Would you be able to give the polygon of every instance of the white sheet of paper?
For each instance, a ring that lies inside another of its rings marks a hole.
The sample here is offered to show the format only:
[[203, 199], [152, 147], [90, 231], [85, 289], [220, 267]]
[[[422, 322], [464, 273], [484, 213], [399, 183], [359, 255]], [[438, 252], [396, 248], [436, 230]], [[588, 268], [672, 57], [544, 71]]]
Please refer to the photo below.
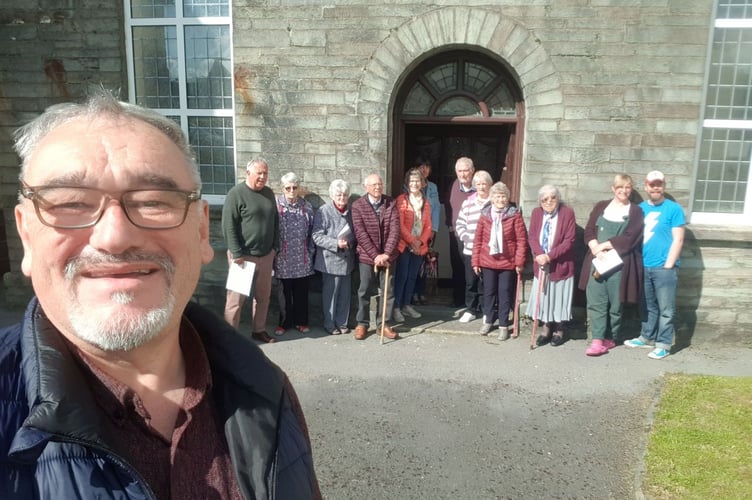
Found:
[[250, 296], [256, 264], [254, 262], [246, 261], [241, 265], [237, 264], [233, 262], [229, 269], [226, 287], [229, 290], [248, 296]]
[[622, 264], [622, 260], [617, 251], [612, 249], [605, 253], [604, 258], [594, 258], [593, 261], [594, 266], [600, 274], [604, 274], [618, 266]]

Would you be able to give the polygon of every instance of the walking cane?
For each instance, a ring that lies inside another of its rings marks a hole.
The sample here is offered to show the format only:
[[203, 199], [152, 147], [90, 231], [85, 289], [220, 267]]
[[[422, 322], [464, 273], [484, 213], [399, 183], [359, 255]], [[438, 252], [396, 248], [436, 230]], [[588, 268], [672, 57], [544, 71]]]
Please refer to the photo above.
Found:
[[517, 272], [516, 292], [515, 307], [514, 305], [513, 329], [512, 338], [517, 338], [519, 334], [519, 311], [521, 296], [521, 273]]
[[539, 269], [538, 278], [539, 282], [536, 296], [535, 300], [535, 304], [532, 331], [530, 343], [530, 350], [534, 350], [535, 341], [535, 337], [538, 321], [538, 317], [540, 310], [540, 305], [543, 293], [544, 284], [545, 276], [545, 271], [543, 265]]
[[[387, 265], [385, 273], [384, 284], [382, 291], [383, 296], [382, 297], [382, 318], [380, 336], [380, 344], [383, 344], [385, 323], [386, 319], [387, 308], [388, 288], [390, 265]], [[377, 274], [377, 266], [374, 265], [374, 270]]]

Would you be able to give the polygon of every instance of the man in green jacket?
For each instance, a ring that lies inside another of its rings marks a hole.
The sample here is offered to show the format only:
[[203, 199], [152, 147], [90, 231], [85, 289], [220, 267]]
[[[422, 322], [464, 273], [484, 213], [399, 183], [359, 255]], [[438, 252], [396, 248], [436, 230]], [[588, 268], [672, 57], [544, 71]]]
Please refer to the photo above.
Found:
[[[276, 340], [266, 332], [266, 324], [271, 292], [273, 264], [279, 235], [279, 218], [273, 191], [266, 186], [268, 178], [268, 165], [265, 159], [257, 158], [250, 161], [247, 166], [245, 182], [236, 185], [228, 192], [222, 214], [222, 229], [228, 248], [228, 264], [243, 264], [246, 260], [256, 264], [251, 295], [253, 301], [252, 316], [252, 338], [265, 343], [272, 343]], [[224, 317], [235, 328], [239, 327], [241, 309], [247, 296], [228, 289]]]

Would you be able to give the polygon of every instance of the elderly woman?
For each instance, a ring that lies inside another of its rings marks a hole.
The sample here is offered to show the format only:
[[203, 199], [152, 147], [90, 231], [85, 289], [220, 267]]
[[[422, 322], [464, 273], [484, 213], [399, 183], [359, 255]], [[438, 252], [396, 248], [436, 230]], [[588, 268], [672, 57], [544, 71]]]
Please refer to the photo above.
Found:
[[350, 191], [347, 182], [341, 179], [336, 179], [329, 185], [329, 195], [332, 201], [320, 207], [314, 217], [312, 237], [317, 249], [314, 265], [314, 269], [322, 273], [322, 299], [325, 329], [331, 336], [350, 332], [348, 324], [351, 300], [351, 277], [355, 264], [355, 239], [348, 202]]
[[[539, 347], [549, 342], [553, 346], [559, 346], [565, 341], [564, 324], [572, 318], [571, 314], [574, 285], [574, 250], [576, 223], [574, 210], [563, 203], [559, 189], [552, 185], [543, 185], [538, 192], [538, 201], [540, 206], [533, 209], [530, 219], [528, 241], [534, 260], [534, 275], [531, 300], [528, 301], [527, 316], [543, 323], [543, 330], [535, 341]], [[540, 275], [544, 276], [542, 289], [538, 280]], [[536, 307], [539, 313], [535, 318]]]
[[498, 339], [503, 341], [509, 339], [509, 314], [512, 306], [516, 283], [516, 274], [521, 272], [524, 266], [527, 249], [525, 224], [519, 209], [509, 204], [510, 192], [507, 186], [501, 182], [497, 182], [490, 189], [491, 204], [482, 209], [475, 234], [475, 243], [472, 248], [472, 265], [474, 273], [482, 276], [483, 293], [482, 297], [483, 321], [479, 333], [484, 336], [490, 332], [498, 316], [499, 330]]
[[[588, 317], [591, 327], [592, 341], [586, 351], [587, 356], [599, 356], [606, 353], [618, 344], [621, 322], [623, 303], [638, 303], [642, 289], [642, 262], [641, 249], [643, 230], [643, 213], [639, 206], [631, 202], [633, 183], [630, 176], [623, 174], [616, 174], [611, 190], [614, 194], [613, 199], [598, 202], [590, 214], [585, 230], [585, 242], [590, 250], [585, 257], [578, 286], [586, 291]], [[602, 273], [596, 270], [594, 264], [595, 258], [605, 263], [612, 259], [621, 260], [621, 264]]]
[[405, 174], [405, 191], [397, 197], [396, 204], [400, 221], [400, 240], [398, 245], [399, 253], [395, 275], [394, 306], [392, 316], [394, 320], [400, 322], [405, 320], [404, 314], [417, 319], [422, 315], [410, 305], [411, 300], [423, 257], [427, 254], [432, 233], [431, 207], [422, 190], [425, 182], [423, 175], [418, 168], [412, 168]]
[[281, 335], [294, 327], [302, 333], [308, 333], [308, 286], [309, 276], [313, 274], [314, 245], [311, 239], [314, 213], [311, 204], [299, 196], [299, 177], [291, 172], [282, 176], [281, 183], [283, 194], [276, 197], [277, 208], [279, 213], [279, 235], [278, 252], [275, 257], [274, 267], [275, 277], [281, 282], [280, 307], [280, 321], [275, 330], [275, 335]]
[[[433, 246], [440, 226], [440, 203], [437, 184], [429, 180], [432, 168], [431, 160], [426, 157], [418, 157], [414, 163], [414, 167], [419, 169], [425, 180], [423, 190], [424, 195], [429, 201], [431, 212], [432, 234], [429, 244], [429, 247]], [[427, 305], [427, 298], [425, 294], [426, 288], [426, 274], [419, 272], [413, 293], [412, 304]]]
[[491, 176], [487, 171], [479, 170], [473, 176], [473, 187], [477, 191], [462, 203], [455, 226], [456, 237], [464, 244], [462, 249], [466, 283], [465, 302], [466, 309], [459, 321], [464, 324], [476, 319], [480, 307], [479, 275], [474, 272], [471, 260], [473, 251], [476, 228], [482, 209], [491, 204], [489, 193], [490, 188], [493, 183]]

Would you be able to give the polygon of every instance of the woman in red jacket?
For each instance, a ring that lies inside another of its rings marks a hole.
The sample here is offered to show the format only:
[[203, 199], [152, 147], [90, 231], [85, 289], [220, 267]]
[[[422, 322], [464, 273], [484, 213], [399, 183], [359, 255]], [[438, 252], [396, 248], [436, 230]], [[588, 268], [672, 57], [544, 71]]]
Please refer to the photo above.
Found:
[[404, 314], [417, 319], [422, 315], [410, 305], [415, 285], [423, 258], [427, 254], [432, 233], [431, 208], [429, 202], [422, 192], [425, 180], [422, 174], [418, 168], [412, 168], [405, 175], [405, 187], [406, 191], [397, 197], [396, 202], [400, 223], [400, 239], [398, 248], [400, 252], [397, 262], [395, 277], [394, 304], [392, 318], [398, 322], [405, 321]]
[[507, 340], [509, 336], [509, 315], [515, 291], [516, 273], [520, 273], [524, 266], [527, 247], [525, 226], [521, 212], [517, 207], [509, 205], [510, 190], [503, 182], [497, 182], [490, 188], [491, 204], [482, 210], [475, 236], [471, 261], [475, 274], [482, 274], [483, 293], [481, 299], [484, 318], [479, 333], [484, 336], [490, 332], [497, 317], [499, 321], [499, 340]]

